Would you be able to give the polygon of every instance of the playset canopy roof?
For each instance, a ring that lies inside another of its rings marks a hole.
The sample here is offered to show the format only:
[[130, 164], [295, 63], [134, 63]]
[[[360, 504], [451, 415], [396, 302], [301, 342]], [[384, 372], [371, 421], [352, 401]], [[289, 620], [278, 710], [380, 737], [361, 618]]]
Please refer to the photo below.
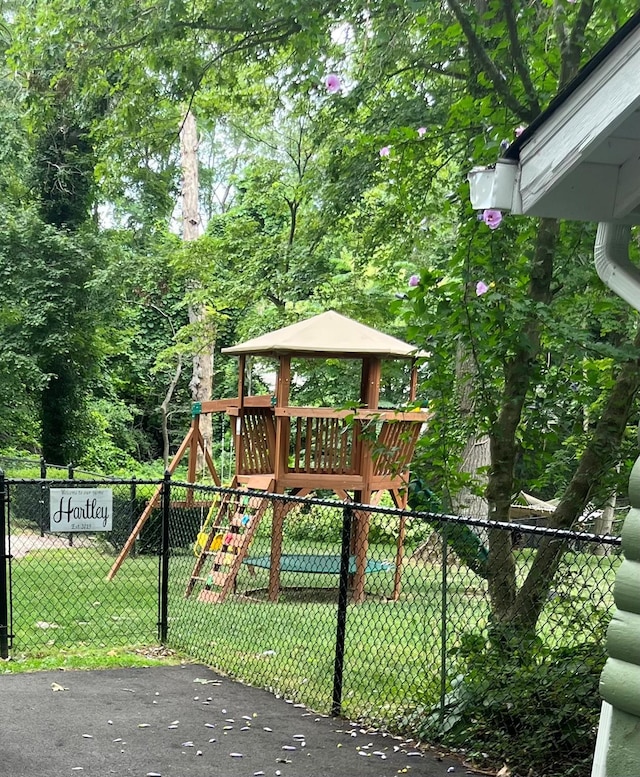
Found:
[[394, 359], [409, 359], [427, 355], [415, 346], [357, 322], [334, 311], [328, 311], [313, 317], [252, 339], [240, 344], [222, 349], [224, 353], [235, 355], [249, 355], [276, 356], [287, 354], [308, 357], [359, 358], [372, 357]]

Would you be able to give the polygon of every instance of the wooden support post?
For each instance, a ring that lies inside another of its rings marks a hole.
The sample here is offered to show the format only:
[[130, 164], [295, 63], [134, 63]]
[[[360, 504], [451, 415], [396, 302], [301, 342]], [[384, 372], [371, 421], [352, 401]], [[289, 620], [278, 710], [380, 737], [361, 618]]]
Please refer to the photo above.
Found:
[[283, 532], [285, 512], [285, 503], [277, 499], [273, 501], [273, 514], [271, 544], [270, 567], [268, 593], [268, 600], [271, 602], [277, 602], [279, 597], [280, 589], [280, 566], [282, 551]]
[[[162, 482], [157, 487], [152, 497], [137, 522], [110, 570], [107, 577], [108, 582], [112, 580], [127, 556], [133, 547], [136, 540], [152, 511], [157, 504], [164, 485]], [[193, 424], [169, 466], [168, 471], [169, 475], [173, 474], [188, 448], [190, 448], [194, 431]]]
[[[365, 587], [369, 531], [370, 521], [370, 512], [362, 510], [355, 510], [354, 515], [356, 519], [355, 524], [354, 540], [355, 562], [355, 573], [353, 577], [353, 586], [352, 599], [353, 603], [359, 604], [365, 601]], [[362, 503], [366, 503], [370, 498], [370, 494], [366, 493], [361, 497]]]
[[[200, 432], [199, 428], [200, 422], [200, 414], [194, 410], [191, 425], [188, 464], [188, 469], [187, 482], [192, 483], [196, 483], [197, 471], [197, 464]], [[188, 507], [193, 505], [194, 498], [193, 489], [187, 489], [186, 498], [186, 503]]]
[[402, 515], [399, 522], [399, 529], [397, 541], [396, 556], [395, 563], [393, 592], [392, 597], [393, 601], [397, 601], [400, 596], [401, 588], [402, 568], [404, 556], [404, 544], [406, 536], [406, 516]]
[[361, 379], [361, 401], [368, 409], [377, 409], [379, 402], [379, 396], [381, 376], [381, 359], [369, 357], [363, 360]]
[[411, 403], [415, 401], [417, 396], [418, 378], [416, 360], [412, 360], [411, 369], [410, 387], [409, 400]]
[[245, 382], [246, 356], [241, 354], [239, 358], [238, 377], [238, 414], [231, 419], [236, 463], [235, 468], [236, 476], [243, 474], [243, 462], [244, 458], [243, 445], [243, 436], [242, 432], [245, 398], [244, 390]]
[[[280, 491], [279, 486], [279, 480], [287, 470], [289, 451], [289, 439], [290, 419], [283, 416], [277, 415], [275, 419], [276, 425], [276, 445], [274, 467], [276, 490]], [[289, 402], [291, 375], [291, 363], [289, 355], [282, 355], [280, 359], [276, 392], [276, 408], [287, 407]]]

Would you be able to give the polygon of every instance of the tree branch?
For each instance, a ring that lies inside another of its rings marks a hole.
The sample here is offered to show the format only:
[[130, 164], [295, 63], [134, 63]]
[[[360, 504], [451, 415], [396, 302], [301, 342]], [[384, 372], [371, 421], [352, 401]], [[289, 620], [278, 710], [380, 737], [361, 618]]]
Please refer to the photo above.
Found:
[[480, 64], [483, 71], [493, 85], [496, 92], [508, 108], [517, 116], [528, 122], [532, 121], [537, 114], [531, 111], [529, 107], [520, 103], [509, 89], [505, 78], [488, 54], [484, 45], [476, 33], [470, 20], [457, 0], [447, 0], [448, 4], [460, 25], [471, 49]]
[[529, 108], [536, 116], [542, 111], [541, 110], [536, 91], [530, 76], [529, 70], [526, 63], [518, 32], [517, 24], [512, 0], [503, 0], [503, 5], [509, 36], [511, 52], [515, 68], [522, 82], [528, 102]]
[[581, 56], [584, 48], [586, 27], [593, 13], [594, 0], [582, 0], [580, 6], [576, 15], [574, 25], [567, 39], [565, 37], [565, 45], [561, 52], [561, 65], [558, 89], [560, 92], [573, 78], [577, 74], [580, 64]]
[[[618, 375], [593, 434], [580, 459], [578, 466], [553, 515], [549, 526], [553, 528], [570, 528], [578, 517], [582, 514], [590, 498], [594, 486], [614, 465], [636, 395], [640, 387], [640, 361], [636, 358], [625, 363]], [[533, 630], [546, 600], [547, 593], [565, 549], [565, 543], [545, 536], [537, 552], [530, 570], [515, 600], [511, 620], [519, 626]], [[634, 348], [640, 348], [640, 327], [633, 341]]]

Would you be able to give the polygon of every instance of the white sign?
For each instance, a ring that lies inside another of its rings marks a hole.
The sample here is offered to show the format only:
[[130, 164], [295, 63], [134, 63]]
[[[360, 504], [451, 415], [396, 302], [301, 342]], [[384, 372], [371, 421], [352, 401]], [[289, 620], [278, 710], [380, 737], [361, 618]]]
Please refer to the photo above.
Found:
[[111, 531], [113, 514], [112, 499], [112, 489], [100, 488], [67, 488], [55, 489], [51, 488], [50, 493], [50, 532], [82, 532]]

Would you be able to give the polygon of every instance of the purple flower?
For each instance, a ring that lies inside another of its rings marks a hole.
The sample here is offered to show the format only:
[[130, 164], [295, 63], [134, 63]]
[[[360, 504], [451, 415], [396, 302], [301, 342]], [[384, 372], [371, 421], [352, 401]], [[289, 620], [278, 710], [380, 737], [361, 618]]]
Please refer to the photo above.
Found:
[[409, 279], [408, 284], [411, 287], [415, 287], [419, 285], [420, 279], [419, 275], [415, 274], [412, 274]]
[[385, 146], [380, 149], [379, 153], [380, 157], [389, 157], [390, 155], [391, 150], [389, 146]]
[[489, 228], [493, 230], [499, 227], [503, 217], [501, 211], [493, 209], [485, 209], [482, 214], [482, 219]]
[[526, 128], [524, 125], [520, 125], [514, 130], [515, 137], [520, 137], [520, 135], [524, 132]]
[[417, 129], [417, 133], [419, 137], [423, 137], [425, 135], [427, 131], [425, 127], [420, 127]]
[[331, 94], [337, 93], [341, 88], [341, 82], [339, 76], [333, 73], [330, 74], [325, 77], [325, 86], [328, 92]]
[[486, 284], [482, 281], [478, 281], [476, 285], [476, 294], [477, 296], [481, 296], [486, 293], [489, 289], [488, 285]]

